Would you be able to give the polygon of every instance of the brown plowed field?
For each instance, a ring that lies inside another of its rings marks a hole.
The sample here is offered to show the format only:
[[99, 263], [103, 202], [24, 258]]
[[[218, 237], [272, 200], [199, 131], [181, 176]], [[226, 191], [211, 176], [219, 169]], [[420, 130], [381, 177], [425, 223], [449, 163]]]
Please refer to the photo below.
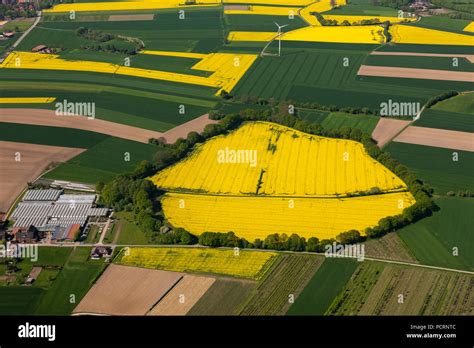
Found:
[[[85, 150], [76, 148], [62, 147], [42, 145], [14, 142], [0, 141], [0, 211], [7, 211], [16, 198], [22, 191], [26, 187], [27, 183], [36, 179], [52, 162], [64, 162], [78, 155]], [[19, 154], [20, 161], [16, 161], [17, 154]]]
[[429, 146], [474, 152], [474, 133], [455, 131], [441, 129], [429, 128], [410, 126], [394, 139], [395, 142], [409, 143], [413, 144]]
[[166, 142], [171, 144], [176, 142], [177, 138], [181, 138], [185, 139], [190, 132], [196, 132], [201, 133], [208, 124], [218, 123], [214, 120], [209, 119], [209, 115], [205, 114], [197, 118], [185, 123], [175, 127], [167, 131], [162, 135], [166, 140]]
[[448, 81], [473, 82], [474, 80], [474, 72], [465, 72], [442, 70], [428, 69], [406, 68], [394, 67], [361, 65], [357, 75], [370, 76], [387, 77], [419, 79], [438, 80]]
[[469, 62], [474, 63], [474, 55], [466, 54], [447, 54], [431, 53], [427, 53], [405, 52], [390, 52], [374, 51], [370, 53], [372, 54], [370, 55], [376, 55], [397, 56], [414, 56], [435, 57], [444, 57], [451, 58], [449, 57], [455, 58], [453, 57], [462, 58], [466, 58]]
[[377, 141], [378, 146], [382, 147], [390, 141], [394, 137], [405, 127], [411, 122], [409, 121], [405, 121], [385, 118], [381, 117], [374, 130], [372, 134], [372, 138]]
[[189, 275], [185, 275], [181, 280], [151, 311], [146, 314], [149, 315], [186, 315], [189, 311], [207, 291], [215, 281], [215, 278]]
[[182, 278], [183, 274], [174, 272], [139, 268], [119, 265], [110, 265], [107, 269], [74, 310], [74, 313], [91, 313], [115, 315], [144, 315]]
[[134, 141], [145, 143], [151, 138], [160, 138], [163, 133], [121, 124], [95, 118], [89, 119], [83, 116], [60, 116], [56, 115], [54, 110], [17, 108], [9, 108], [7, 109], [1, 109], [0, 118], [0, 122], [27, 124], [47, 126], [71, 128], [96, 132]]

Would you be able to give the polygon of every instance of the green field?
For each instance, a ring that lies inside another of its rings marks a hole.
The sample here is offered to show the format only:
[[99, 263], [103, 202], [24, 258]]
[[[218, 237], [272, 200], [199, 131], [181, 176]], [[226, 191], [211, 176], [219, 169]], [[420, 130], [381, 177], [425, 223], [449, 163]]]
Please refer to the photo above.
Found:
[[368, 48], [356, 48], [358, 45], [339, 45], [337, 49], [308, 47], [304, 50], [293, 48], [285, 48], [281, 57], [269, 57], [259, 58], [246, 75], [240, 80], [233, 93], [239, 97], [246, 95], [268, 99], [273, 97], [278, 100], [294, 100], [304, 102], [317, 102], [324, 105], [353, 106], [366, 107], [376, 109], [380, 108], [380, 103], [389, 99], [403, 101], [424, 102], [430, 97], [438, 94], [447, 87], [456, 87], [465, 88], [468, 84], [449, 83], [431, 84], [427, 88], [426, 81], [386, 78], [373, 79], [357, 76], [357, 71], [366, 58]]
[[48, 291], [43, 296], [35, 313], [41, 315], [69, 315], [89, 289], [94, 281], [101, 273], [105, 269], [106, 265], [103, 260], [91, 261], [87, 261], [90, 254], [91, 248], [77, 247], [72, 252], [70, 257], [66, 263], [55, 281]]
[[379, 117], [361, 114], [350, 114], [342, 112], [331, 112], [322, 122], [322, 126], [327, 129], [339, 129], [345, 127], [360, 129], [363, 133], [371, 134], [374, 129], [379, 121]]
[[118, 212], [113, 215], [118, 218], [117, 224], [121, 224], [121, 231], [118, 239], [116, 244], [123, 245], [146, 244], [150, 244], [149, 236], [144, 233], [132, 220], [132, 213], [128, 212]]
[[351, 259], [331, 258], [326, 259], [303, 291], [297, 298], [287, 313], [289, 315], [323, 315], [336, 297], [347, 283], [358, 266], [357, 261]]
[[[155, 146], [112, 137], [109, 137], [88, 150], [65, 163], [61, 164], [52, 171], [47, 173], [44, 177], [51, 179], [57, 179], [88, 183], [96, 183], [100, 181], [106, 182], [111, 180], [117, 174], [126, 172], [130, 172], [143, 160], [151, 160], [157, 151]], [[129, 160], [125, 157], [129, 154]]]
[[321, 257], [310, 255], [300, 255], [282, 254], [279, 258], [276, 265], [272, 269], [270, 273], [260, 282], [254, 294], [248, 301], [246, 305], [240, 314], [243, 315], [284, 315], [291, 305], [290, 296], [296, 299], [301, 291], [302, 291], [325, 259]]
[[444, 111], [453, 112], [464, 113], [474, 115], [474, 93], [466, 93], [447, 99], [436, 104], [431, 108]]
[[[419, 261], [425, 264], [451, 268], [470, 270], [474, 270], [474, 253], [472, 252], [474, 245], [474, 236], [472, 232], [472, 227], [474, 224], [474, 199], [470, 198], [454, 198], [441, 198], [436, 200], [436, 204], [440, 207], [439, 211], [434, 213], [433, 216], [424, 219], [402, 229], [398, 233], [407, 246]], [[459, 251], [459, 256], [453, 256], [453, 247], [457, 247]]]
[[[469, 190], [474, 193], [474, 182], [472, 175], [474, 168], [474, 153], [470, 152], [432, 147], [417, 145], [392, 142], [384, 148], [395, 158], [415, 172], [416, 172], [419, 178], [434, 188], [436, 194], [441, 195], [445, 195], [448, 191]], [[458, 152], [458, 162], [453, 162], [453, 152]]]
[[329, 111], [315, 110], [298, 108], [297, 111], [297, 115], [302, 119], [309, 122], [321, 124], [329, 114]]
[[438, 30], [449, 31], [463, 34], [467, 34], [469, 33], [462, 30], [471, 22], [469, 20], [457, 19], [453, 19], [445, 17], [437, 16], [423, 16], [419, 22], [413, 23], [408, 24], [410, 25], [417, 26], [426, 28]]
[[393, 56], [369, 55], [364, 63], [366, 65], [377, 66], [400, 67], [409, 68], [430, 69], [459, 71], [474, 72], [474, 65], [465, 58], [458, 58], [458, 66], [453, 66], [453, 58], [449, 57], [403, 56]]
[[349, 1], [348, 5], [325, 12], [325, 14], [340, 15], [359, 15], [390, 16], [397, 17], [398, 13], [396, 9], [389, 7], [377, 6], [372, 5], [372, 2], [366, 1], [357, 0], [355, 1]]
[[233, 279], [217, 278], [213, 285], [209, 289], [190, 310], [187, 315], [195, 316], [198, 315], [238, 315], [247, 300], [255, 288], [255, 282], [242, 280]]
[[6, 287], [0, 286], [0, 315], [33, 315], [44, 292], [44, 290], [40, 288], [30, 287]]
[[446, 111], [435, 108], [430, 108], [424, 110], [420, 118], [413, 124], [417, 126], [435, 128], [452, 130], [457, 131], [474, 132], [474, 115], [472, 115], [450, 111]]

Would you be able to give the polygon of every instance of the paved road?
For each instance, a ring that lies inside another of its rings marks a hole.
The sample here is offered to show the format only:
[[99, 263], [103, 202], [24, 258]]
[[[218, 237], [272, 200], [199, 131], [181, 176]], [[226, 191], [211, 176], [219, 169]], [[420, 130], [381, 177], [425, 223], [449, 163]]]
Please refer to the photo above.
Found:
[[10, 48], [9, 51], [13, 51], [24, 39], [36, 26], [39, 22], [41, 18], [41, 11], [38, 12], [38, 18], [37, 16], [32, 26], [25, 31], [18, 39]]

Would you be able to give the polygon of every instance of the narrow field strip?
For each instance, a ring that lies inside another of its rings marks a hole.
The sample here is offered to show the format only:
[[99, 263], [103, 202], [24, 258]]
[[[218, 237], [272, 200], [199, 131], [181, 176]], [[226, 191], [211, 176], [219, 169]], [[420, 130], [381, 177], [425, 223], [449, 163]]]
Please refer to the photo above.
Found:
[[0, 98], [0, 104], [40, 104], [51, 103], [55, 101], [57, 99], [54, 97], [14, 97], [10, 98]]
[[57, 116], [54, 110], [12, 108], [14, 109], [1, 109], [0, 116], [0, 122], [24, 124], [71, 128], [86, 130], [144, 143], [148, 143], [149, 138], [160, 138], [163, 133], [116, 123], [95, 118], [91, 119], [84, 116]]
[[395, 142], [409, 143], [413, 144], [460, 150], [474, 152], [474, 133], [455, 131], [440, 129], [410, 126], [394, 139]]
[[13, 52], [0, 64], [0, 68], [9, 69], [34, 69], [47, 70], [70, 71], [92, 72], [130, 76], [196, 85], [218, 88], [217, 96], [222, 91], [230, 92], [257, 58], [256, 54], [226, 53], [212, 53], [207, 55], [191, 68], [194, 69], [214, 72], [210, 76], [206, 77], [166, 71], [137, 68], [128, 67], [110, 63], [81, 60], [65, 60], [54, 54], [45, 54], [26, 52]]
[[369, 54], [373, 55], [394, 56], [410, 56], [431, 57], [449, 57], [466, 58], [469, 62], [474, 63], [474, 54], [454, 54], [456, 53], [451, 54], [429, 53], [404, 52], [374, 51], [373, 51]]
[[382, 66], [377, 66], [361, 65], [358, 71], [357, 75], [362, 76], [392, 77], [399, 78], [421, 79], [432, 80], [450, 81], [467, 82], [474, 82], [474, 72], [463, 72], [443, 70], [428, 69], [406, 68]]
[[139, 52], [141, 54], [154, 55], [165, 56], [178, 57], [189, 58], [202, 59], [206, 58], [209, 54], [204, 54], [188, 52], [180, 52], [166, 51], [148, 50], [144, 50]]

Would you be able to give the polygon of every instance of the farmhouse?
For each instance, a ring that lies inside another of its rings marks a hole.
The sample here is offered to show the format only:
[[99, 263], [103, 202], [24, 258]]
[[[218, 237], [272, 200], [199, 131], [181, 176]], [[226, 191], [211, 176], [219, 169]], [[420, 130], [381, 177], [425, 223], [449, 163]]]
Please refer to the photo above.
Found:
[[45, 45], [37, 45], [31, 49], [32, 52], [37, 53], [52, 53], [52, 50]]
[[4, 33], [3, 31], [3, 36], [7, 38], [10, 38], [14, 37], [15, 33], [12, 31], [5, 31]]
[[[43, 238], [45, 233], [50, 232], [52, 241], [72, 241], [82, 228], [83, 228], [90, 217], [106, 217], [109, 213], [109, 208], [99, 208], [95, 206], [96, 194], [64, 194], [62, 190], [50, 189], [46, 190], [28, 190], [23, 199], [18, 205], [12, 213], [11, 218], [14, 222], [13, 226], [14, 230], [21, 231], [27, 231], [27, 235], [23, 238], [23, 234], [16, 233], [15, 238], [18, 241], [18, 236], [22, 236], [22, 239], [31, 239], [31, 241], [37, 240]], [[35, 235], [32, 231], [37, 230]]]
[[98, 260], [102, 258], [110, 258], [112, 254], [112, 250], [113, 251], [111, 247], [98, 246], [94, 248], [91, 253], [91, 259], [96, 260]]

